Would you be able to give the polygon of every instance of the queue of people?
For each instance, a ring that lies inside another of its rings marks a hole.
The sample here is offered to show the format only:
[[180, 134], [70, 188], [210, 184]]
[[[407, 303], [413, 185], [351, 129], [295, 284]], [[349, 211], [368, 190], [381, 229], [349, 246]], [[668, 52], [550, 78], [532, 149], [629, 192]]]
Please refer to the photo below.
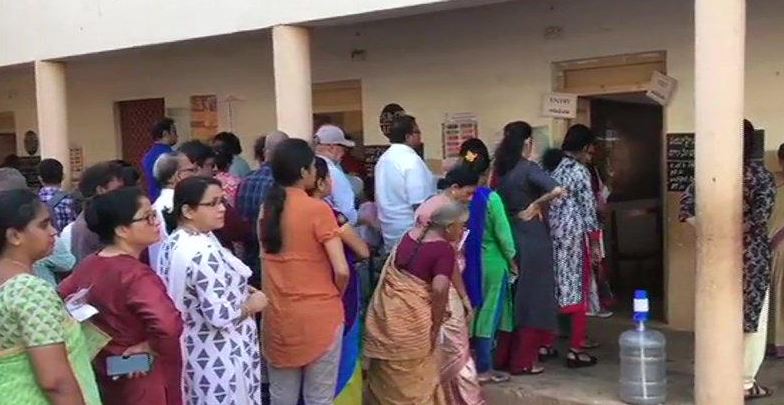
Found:
[[[587, 335], [587, 314], [607, 311], [596, 303], [602, 280], [601, 214], [603, 202], [590, 164], [596, 140], [589, 128], [578, 124], [569, 129], [560, 149], [547, 151], [540, 162], [534, 161], [532, 127], [521, 120], [509, 123], [494, 154], [477, 138], [462, 143], [456, 163], [440, 177], [433, 174], [417, 151], [423, 139], [415, 118], [400, 109], [388, 114], [382, 126], [391, 143], [364, 184], [340, 166], [354, 144], [339, 127], [327, 124], [315, 130], [314, 145], [277, 131], [259, 139], [253, 147], [260, 169], [250, 172], [235, 134], [220, 133], [212, 146], [192, 140], [174, 149], [177, 139], [174, 123], [165, 119], [151, 131], [155, 143], [141, 165], [146, 190], [135, 183], [138, 178], [119, 162], [102, 162], [85, 169], [79, 184], [80, 198], [61, 192], [62, 166], [44, 159], [40, 172], [46, 186], [36, 195], [11, 172], [0, 172], [0, 358], [0, 384], [18, 403], [119, 404], [404, 404], [485, 404], [481, 386], [509, 380], [510, 375], [537, 375], [545, 371], [542, 364], [560, 357], [569, 368], [593, 367], [599, 360], [588, 351], [598, 346]], [[747, 317], [748, 395], [769, 394], [754, 378], [767, 322], [767, 302], [778, 298], [762, 281], [770, 254], [749, 265]], [[772, 205], [774, 181], [750, 163], [748, 177], [757, 179], [752, 192]], [[767, 228], [766, 208], [758, 213], [756, 238], [781, 240], [778, 229]], [[564, 332], [570, 337], [566, 354], [559, 354], [555, 339]]]

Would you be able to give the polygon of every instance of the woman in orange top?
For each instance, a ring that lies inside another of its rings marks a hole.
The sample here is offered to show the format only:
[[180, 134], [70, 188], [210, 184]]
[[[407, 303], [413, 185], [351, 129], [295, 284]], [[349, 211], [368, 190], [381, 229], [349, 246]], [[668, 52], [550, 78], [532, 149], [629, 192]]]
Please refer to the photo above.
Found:
[[263, 266], [263, 289], [271, 302], [263, 317], [263, 340], [265, 356], [268, 362], [271, 400], [273, 404], [296, 405], [302, 392], [304, 402], [310, 405], [333, 404], [339, 365], [344, 314], [341, 296], [348, 284], [349, 271], [339, 233], [339, 228], [332, 210], [325, 202], [309, 197], [306, 191], [315, 187], [315, 155], [306, 142], [298, 139], [290, 139], [279, 144], [270, 163], [276, 183], [270, 191], [264, 204], [260, 230]]

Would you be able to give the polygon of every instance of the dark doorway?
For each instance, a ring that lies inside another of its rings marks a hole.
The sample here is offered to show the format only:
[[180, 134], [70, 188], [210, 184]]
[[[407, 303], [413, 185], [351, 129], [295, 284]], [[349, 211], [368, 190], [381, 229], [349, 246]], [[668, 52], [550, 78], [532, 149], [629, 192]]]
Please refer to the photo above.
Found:
[[662, 107], [646, 99], [642, 93], [636, 93], [591, 99], [590, 108], [591, 125], [601, 141], [594, 161], [610, 191], [607, 207], [603, 216], [607, 257], [611, 272], [611, 283], [622, 310], [631, 306], [631, 298], [636, 289], [647, 289], [651, 300], [653, 316], [663, 319], [664, 288], [661, 171], [661, 162], [663, 115]]

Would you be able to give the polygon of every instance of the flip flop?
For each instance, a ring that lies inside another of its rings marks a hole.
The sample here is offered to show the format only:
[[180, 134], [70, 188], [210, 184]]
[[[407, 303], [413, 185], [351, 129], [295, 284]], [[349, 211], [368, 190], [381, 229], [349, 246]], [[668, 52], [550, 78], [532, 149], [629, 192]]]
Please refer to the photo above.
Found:
[[745, 400], [753, 400], [771, 397], [774, 391], [757, 383], [755, 383], [752, 387], [746, 390], [744, 396]]

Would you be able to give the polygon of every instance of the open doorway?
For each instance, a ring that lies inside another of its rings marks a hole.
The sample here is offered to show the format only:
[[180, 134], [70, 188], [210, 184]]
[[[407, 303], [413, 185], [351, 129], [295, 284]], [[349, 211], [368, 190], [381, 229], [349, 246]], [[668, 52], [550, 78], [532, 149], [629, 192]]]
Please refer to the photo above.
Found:
[[661, 166], [663, 111], [660, 105], [646, 98], [644, 93], [624, 93], [620, 94], [586, 97], [590, 102], [590, 125], [599, 138], [599, 142], [594, 163], [609, 191], [607, 206], [602, 215], [605, 229], [605, 242], [608, 264], [611, 270], [610, 282], [622, 310], [629, 309], [635, 289], [644, 289], [648, 291], [654, 316], [662, 320], [664, 313], [664, 292]]
[[624, 313], [631, 310], [633, 292], [637, 289], [648, 290], [653, 318], [664, 320], [666, 292], [665, 288], [664, 207], [662, 180], [662, 152], [664, 111], [661, 106], [644, 95], [655, 72], [666, 74], [666, 51], [652, 51], [624, 55], [604, 56], [553, 63], [553, 91], [578, 95], [578, 109], [576, 119], [554, 122], [556, 143], [570, 124], [581, 123], [590, 126], [600, 140], [594, 161], [601, 178], [608, 187], [607, 204], [602, 213], [605, 241], [606, 262], [610, 284], [615, 296], [616, 310]]

